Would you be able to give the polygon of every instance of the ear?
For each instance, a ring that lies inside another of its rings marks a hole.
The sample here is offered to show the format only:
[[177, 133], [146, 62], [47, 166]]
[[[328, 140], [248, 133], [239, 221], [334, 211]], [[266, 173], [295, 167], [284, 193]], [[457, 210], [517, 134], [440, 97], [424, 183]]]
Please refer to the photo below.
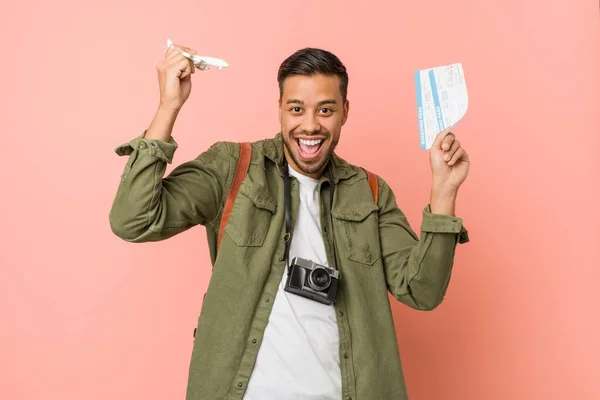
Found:
[[347, 122], [349, 112], [350, 104], [349, 100], [346, 100], [344, 104], [343, 111], [343, 113], [342, 126]]
[[281, 125], [282, 117], [282, 101], [281, 96], [278, 101], [278, 107], [279, 121]]

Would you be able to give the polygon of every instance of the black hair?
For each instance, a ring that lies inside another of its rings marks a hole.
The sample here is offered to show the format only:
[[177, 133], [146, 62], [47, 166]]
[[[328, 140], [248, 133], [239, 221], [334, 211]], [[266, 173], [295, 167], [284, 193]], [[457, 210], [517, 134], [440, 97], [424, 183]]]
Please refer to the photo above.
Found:
[[317, 48], [304, 48], [297, 51], [284, 60], [279, 69], [277, 77], [279, 85], [280, 100], [283, 94], [283, 88], [284, 82], [289, 76], [300, 75], [309, 76], [317, 74], [332, 75], [338, 75], [340, 82], [340, 90], [343, 101], [346, 101], [347, 95], [348, 79], [348, 75], [345, 67], [338, 57], [329, 51]]

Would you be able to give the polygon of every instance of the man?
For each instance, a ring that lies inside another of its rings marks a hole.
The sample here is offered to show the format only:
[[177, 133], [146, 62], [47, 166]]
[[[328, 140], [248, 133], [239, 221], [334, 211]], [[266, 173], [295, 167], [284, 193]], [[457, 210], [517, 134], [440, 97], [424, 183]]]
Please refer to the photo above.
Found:
[[[440, 304], [448, 287], [456, 245], [469, 240], [461, 219], [454, 216], [457, 193], [468, 172], [469, 161], [466, 153], [452, 133], [439, 134], [430, 152], [432, 184], [429, 206], [424, 207], [420, 241], [396, 204], [394, 193], [380, 176], [372, 193], [366, 171], [341, 159], [334, 152], [349, 113], [347, 94], [348, 77], [345, 67], [335, 55], [325, 50], [309, 48], [296, 52], [281, 64], [278, 75], [280, 90], [279, 113], [282, 130], [275, 137], [251, 143], [251, 162], [232, 208], [220, 244], [218, 239], [222, 214], [240, 158], [239, 144], [220, 141], [194, 159], [176, 167], [169, 176], [162, 178], [177, 146], [170, 134], [177, 116], [190, 93], [194, 66], [173, 46], [157, 66], [161, 103], [152, 122], [144, 134], [117, 148], [117, 154], [129, 156], [110, 214], [111, 227], [116, 235], [130, 242], [162, 241], [197, 225], [206, 225], [213, 272], [198, 322], [189, 373], [187, 399], [304, 400], [317, 399], [378, 400], [407, 398], [388, 294], [412, 308], [431, 311]], [[328, 274], [313, 277], [315, 284], [331, 285], [324, 290], [289, 291], [301, 270], [296, 257], [323, 266]]]

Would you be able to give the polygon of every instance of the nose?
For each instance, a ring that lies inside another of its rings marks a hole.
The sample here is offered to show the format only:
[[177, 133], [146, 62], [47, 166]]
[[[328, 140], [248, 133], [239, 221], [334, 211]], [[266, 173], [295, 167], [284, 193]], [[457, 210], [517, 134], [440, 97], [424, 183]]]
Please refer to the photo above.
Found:
[[318, 133], [321, 129], [320, 123], [316, 117], [313, 113], [306, 113], [303, 119], [302, 118], [301, 127], [300, 125], [301, 130], [307, 133], [308, 134], [313, 134]]

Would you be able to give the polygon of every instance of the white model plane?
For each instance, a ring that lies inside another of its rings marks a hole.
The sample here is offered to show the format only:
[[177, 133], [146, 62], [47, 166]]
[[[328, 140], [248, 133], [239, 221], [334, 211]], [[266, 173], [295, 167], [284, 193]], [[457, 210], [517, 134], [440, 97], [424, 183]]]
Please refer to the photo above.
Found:
[[[183, 55], [192, 61], [195, 67], [203, 71], [209, 69], [209, 67], [214, 67], [220, 70], [229, 66], [227, 62], [221, 59], [213, 57], [202, 56], [191, 54], [179, 48], [177, 48]], [[165, 51], [173, 45], [173, 42], [169, 39], [167, 39], [167, 47], [161, 46]]]

